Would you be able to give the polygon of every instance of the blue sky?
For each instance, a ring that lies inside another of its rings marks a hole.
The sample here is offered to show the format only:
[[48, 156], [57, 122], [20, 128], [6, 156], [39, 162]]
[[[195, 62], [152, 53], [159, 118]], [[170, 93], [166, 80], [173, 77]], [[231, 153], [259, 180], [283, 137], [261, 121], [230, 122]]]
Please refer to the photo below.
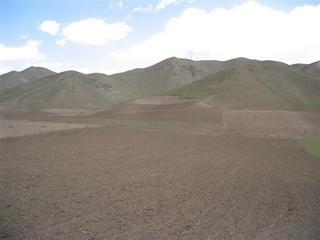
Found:
[[320, 51], [319, 47], [320, 35], [315, 31], [320, 21], [320, 0], [312, 0], [308, 1], [296, 0], [291, 1], [287, 0], [244, 1], [236, 0], [229, 1], [191, 0], [164, 0], [144, 1], [122, 0], [0, 0], [0, 73], [15, 69], [19, 70], [31, 65], [37, 65], [47, 67], [57, 71], [73, 69], [85, 72], [98, 72], [113, 73], [137, 67], [143, 67], [154, 63], [164, 58], [173, 56], [197, 59], [214, 59], [223, 60], [235, 57], [243, 57], [278, 60], [290, 63], [297, 62], [309, 62], [320, 60]]

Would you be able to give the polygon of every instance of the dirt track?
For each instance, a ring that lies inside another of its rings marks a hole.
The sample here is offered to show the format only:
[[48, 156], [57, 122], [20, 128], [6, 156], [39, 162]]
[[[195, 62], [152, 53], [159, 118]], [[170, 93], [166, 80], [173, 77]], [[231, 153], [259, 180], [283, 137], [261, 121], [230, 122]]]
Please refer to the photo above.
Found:
[[[176, 131], [163, 130], [161, 125], [155, 132], [142, 128], [150, 119], [165, 122], [174, 126], [185, 118], [187, 128], [192, 128], [192, 117], [197, 124], [207, 122], [217, 116], [216, 124], [221, 123], [221, 116], [214, 111], [210, 112], [197, 109], [193, 112], [194, 106], [187, 105], [180, 111], [172, 110], [178, 106], [169, 105], [170, 111], [164, 106], [160, 106], [162, 110], [151, 115], [143, 111], [139, 114], [127, 114], [111, 112], [100, 113], [87, 119], [98, 118], [107, 121], [108, 117], [123, 119], [142, 123], [124, 128], [104, 125], [103, 127], [78, 129], [45, 133], [38, 135], [0, 139], [0, 239], [147, 239], [178, 239], [203, 240], [230, 239], [241, 240], [300, 239], [313, 240], [320, 239], [320, 161], [309, 157], [292, 139], [266, 138], [247, 136], [236, 131], [225, 131], [218, 134], [207, 133], [197, 134], [189, 134], [187, 129]], [[25, 115], [25, 118], [47, 119], [51, 117], [37, 114]], [[24, 118], [20, 113], [5, 116]]]

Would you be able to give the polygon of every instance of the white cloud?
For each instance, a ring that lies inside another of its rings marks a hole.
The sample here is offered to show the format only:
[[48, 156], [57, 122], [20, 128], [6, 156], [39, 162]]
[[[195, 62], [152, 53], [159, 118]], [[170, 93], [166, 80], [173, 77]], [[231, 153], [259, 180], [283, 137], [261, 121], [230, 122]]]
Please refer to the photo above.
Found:
[[283, 61], [288, 63], [303, 62], [309, 62], [320, 60], [320, 31], [318, 31], [320, 20], [320, 5], [316, 6], [307, 6], [298, 7], [288, 12], [281, 11], [268, 7], [262, 5], [254, 1], [250, 1], [234, 7], [230, 9], [216, 9], [210, 12], [200, 9], [192, 8], [186, 9], [180, 17], [173, 18], [166, 23], [164, 30], [160, 31], [141, 43], [126, 49], [116, 51], [111, 54], [113, 57], [127, 61], [136, 61], [154, 63], [165, 58], [173, 56], [182, 57], [188, 57], [192, 56], [196, 59], [217, 59], [224, 60], [237, 57], [245, 57], [259, 59], [271, 59]]
[[89, 18], [83, 20], [71, 23], [64, 27], [62, 31], [62, 35], [64, 36], [65, 42], [59, 40], [60, 43], [72, 42], [87, 45], [93, 45], [100, 46], [123, 39], [127, 36], [129, 32], [134, 30], [124, 22], [112, 23], [106, 23], [103, 19]]
[[33, 40], [28, 40], [25, 45], [18, 47], [9, 47], [2, 44], [0, 44], [0, 63], [3, 62], [11, 61], [28, 60], [36, 60], [45, 59], [45, 56], [40, 52], [39, 48], [42, 42]]
[[181, 1], [179, 0], [160, 0], [158, 4], [154, 6], [155, 5], [150, 4], [144, 7], [140, 6], [135, 7], [133, 10], [133, 11], [140, 12], [157, 12], [166, 8], [171, 5], [176, 4]]
[[47, 20], [43, 22], [42, 22], [39, 27], [40, 30], [44, 32], [51, 34], [49, 35], [53, 35], [57, 34], [60, 28], [60, 24], [58, 22], [51, 20]]

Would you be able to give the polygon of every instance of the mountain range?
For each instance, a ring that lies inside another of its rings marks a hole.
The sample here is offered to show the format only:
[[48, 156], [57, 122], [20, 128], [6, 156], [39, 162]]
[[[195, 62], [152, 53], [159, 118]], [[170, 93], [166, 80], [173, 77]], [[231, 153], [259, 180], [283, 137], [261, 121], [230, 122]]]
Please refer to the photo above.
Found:
[[131, 70], [121, 73], [110, 75], [98, 73], [88, 74], [72, 71], [57, 73], [47, 69], [38, 67], [31, 67], [19, 72], [13, 71], [0, 76], [0, 103], [12, 106], [38, 108], [97, 108], [109, 106], [116, 103], [128, 101], [154, 95], [174, 95], [183, 98], [199, 99], [220, 108], [235, 109], [301, 110], [320, 110], [320, 62], [309, 64], [297, 64], [291, 65], [274, 61], [261, 61], [242, 58], [238, 58], [226, 61], [217, 61], [213, 60], [197, 61], [172, 57], [149, 67]]
[[52, 71], [45, 68], [39, 67], [30, 67], [20, 72], [16, 71], [13, 71], [0, 75], [0, 91], [5, 89], [14, 87], [23, 83], [26, 83], [39, 78], [46, 77], [51, 75], [56, 74], [56, 73]]

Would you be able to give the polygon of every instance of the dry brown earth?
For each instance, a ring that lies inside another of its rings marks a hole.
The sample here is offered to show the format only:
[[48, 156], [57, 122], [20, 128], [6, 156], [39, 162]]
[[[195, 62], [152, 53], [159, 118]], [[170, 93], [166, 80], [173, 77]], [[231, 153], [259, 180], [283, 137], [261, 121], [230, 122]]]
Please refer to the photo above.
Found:
[[[318, 115], [314, 113], [268, 112], [223, 112], [195, 102], [171, 103], [149, 105], [140, 102], [120, 105], [114, 109], [89, 116], [65, 117], [53, 117], [52, 113], [6, 111], [3, 116], [7, 119], [54, 120], [91, 123], [99, 120], [101, 127], [51, 132], [29, 136], [0, 139], [0, 239], [161, 239], [220, 240], [224, 239], [245, 240], [301, 240], [318, 240], [320, 235], [320, 161], [309, 156], [292, 139], [279, 135], [255, 135], [238, 129], [275, 129], [280, 132], [283, 126], [307, 129], [318, 126]], [[200, 131], [194, 126], [205, 125], [222, 126], [215, 131], [209, 127]], [[111, 125], [112, 121], [126, 123], [126, 127]], [[156, 122], [156, 129], [148, 130], [148, 124]], [[140, 111], [133, 112], [131, 107]]]

